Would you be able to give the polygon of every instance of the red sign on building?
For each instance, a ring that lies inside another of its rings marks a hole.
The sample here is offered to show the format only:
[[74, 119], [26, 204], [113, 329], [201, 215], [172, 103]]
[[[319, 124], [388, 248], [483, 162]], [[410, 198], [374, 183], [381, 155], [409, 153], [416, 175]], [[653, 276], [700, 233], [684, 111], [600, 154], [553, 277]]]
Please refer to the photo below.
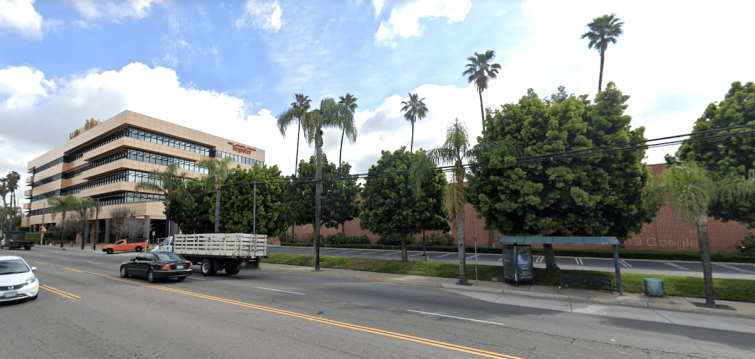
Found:
[[234, 151], [235, 151], [240, 153], [251, 154], [252, 151], [256, 151], [256, 149], [249, 147], [243, 145], [235, 144], [232, 142], [228, 142], [232, 147]]

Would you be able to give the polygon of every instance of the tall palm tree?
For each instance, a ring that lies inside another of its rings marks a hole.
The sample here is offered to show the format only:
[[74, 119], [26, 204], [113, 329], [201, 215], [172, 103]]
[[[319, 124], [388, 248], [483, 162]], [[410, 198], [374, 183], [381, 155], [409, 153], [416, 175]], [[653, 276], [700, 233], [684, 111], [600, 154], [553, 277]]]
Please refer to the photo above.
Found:
[[171, 207], [172, 201], [174, 200], [184, 192], [186, 176], [186, 172], [177, 173], [178, 168], [178, 164], [174, 163], [168, 166], [165, 171], [154, 170], [149, 174], [146, 182], [137, 183], [135, 190], [148, 190], [160, 193], [165, 197], [166, 215], [166, 237], [171, 235], [170, 231]]
[[208, 169], [209, 175], [214, 178], [216, 194], [216, 200], [214, 224], [214, 233], [220, 233], [219, 223], [220, 225], [220, 192], [222, 183], [228, 176], [231, 170], [228, 166], [232, 159], [231, 157], [223, 157], [225, 158], [201, 161], [199, 165]]
[[342, 167], [342, 154], [343, 142], [345, 135], [350, 144], [354, 145], [357, 137], [357, 130], [354, 115], [355, 111], [358, 106], [356, 102], [357, 98], [348, 93], [344, 96], [340, 96], [338, 103], [347, 109], [351, 116], [339, 116], [339, 126], [342, 130], [341, 144], [340, 145], [338, 167]]
[[599, 88], [598, 92], [602, 91], [602, 81], [604, 65], [605, 52], [609, 43], [615, 44], [618, 36], [623, 34], [622, 26], [625, 24], [614, 14], [612, 14], [594, 18], [587, 26], [590, 30], [581, 36], [581, 39], [588, 38], [589, 40], [588, 48], [591, 49], [593, 48], [600, 53], [600, 65]]
[[410, 152], [413, 152], [414, 125], [417, 120], [426, 117], [428, 110], [424, 102], [425, 98], [419, 99], [417, 92], [415, 94], [409, 93], [409, 101], [402, 101], [401, 104], [404, 105], [401, 111], [404, 112], [404, 116], [406, 120], [411, 122], [412, 126], [412, 135], [410, 148]]
[[[338, 128], [341, 121], [353, 121], [353, 115], [345, 105], [337, 103], [333, 98], [323, 98], [320, 103], [320, 108], [313, 112], [303, 123], [305, 137], [310, 145], [315, 144], [317, 169], [316, 172], [316, 190], [314, 233], [315, 270], [319, 270], [319, 244], [321, 220], [322, 171], [323, 128]], [[346, 119], [341, 119], [341, 117], [346, 117]]]
[[302, 94], [295, 94], [295, 102], [291, 103], [290, 107], [286, 108], [282, 113], [278, 115], [277, 122], [277, 126], [280, 131], [282, 136], [285, 138], [286, 132], [289, 126], [296, 122], [297, 125], [297, 142], [294, 175], [298, 168], [298, 155], [300, 134], [302, 126], [302, 122], [308, 117], [311, 112], [309, 111], [311, 102], [309, 97]]
[[3, 206], [8, 206], [6, 199], [6, 197], [9, 191], [7, 183], [7, 179], [7, 177], [0, 178], [0, 196], [2, 196], [3, 204]]
[[52, 211], [51, 217], [54, 220], [56, 213], [62, 213], [61, 230], [60, 229], [61, 242], [60, 247], [63, 248], [63, 240], [65, 233], [65, 226], [66, 214], [68, 211], [75, 210], [78, 208], [80, 201], [75, 197], [69, 194], [69, 195], [57, 197], [52, 197], [48, 198], [48, 203], [50, 204]]
[[710, 245], [708, 230], [709, 206], [718, 199], [730, 203], [734, 203], [755, 194], [755, 178], [751, 172], [749, 178], [738, 176], [729, 176], [725, 175], [720, 178], [692, 162], [666, 168], [661, 175], [659, 188], [664, 197], [665, 202], [682, 215], [683, 220], [696, 230], [698, 234], [698, 243], [701, 256], [705, 287], [706, 305], [715, 308], [715, 300], [713, 284]]
[[465, 181], [466, 174], [463, 163], [472, 159], [481, 152], [486, 152], [495, 149], [500, 149], [507, 153], [517, 153], [517, 147], [505, 141], [484, 141], [473, 147], [469, 144], [469, 135], [466, 125], [457, 119], [448, 126], [445, 141], [442, 146], [427, 151], [426, 156], [417, 156], [410, 169], [410, 182], [417, 195], [424, 180], [435, 173], [437, 165], [447, 163], [453, 165], [452, 180], [447, 192], [445, 204], [450, 222], [457, 221], [457, 236], [459, 264], [459, 285], [469, 285], [466, 274], [465, 233], [465, 216], [464, 207], [466, 203], [464, 180]]
[[92, 212], [96, 210], [98, 214], [100, 206], [98, 201], [90, 197], [86, 197], [79, 200], [77, 205], [75, 209], [77, 213], [80, 220], [84, 222], [82, 228], [78, 229], [77, 227], [77, 233], [82, 237], [81, 247], [82, 251], [84, 249], [86, 240], [85, 236], [86, 232], [86, 228], [89, 224], [88, 222], [92, 215]]
[[496, 63], [490, 63], [495, 56], [495, 52], [493, 50], [489, 50], [482, 54], [475, 52], [474, 56], [471, 56], [466, 59], [470, 62], [466, 64], [467, 69], [463, 73], [463, 75], [468, 75], [468, 83], [474, 83], [478, 93], [480, 102], [483, 132], [485, 129], [485, 116], [482, 98], [482, 92], [488, 88], [488, 83], [489, 79], [496, 79], [498, 72], [502, 67]]

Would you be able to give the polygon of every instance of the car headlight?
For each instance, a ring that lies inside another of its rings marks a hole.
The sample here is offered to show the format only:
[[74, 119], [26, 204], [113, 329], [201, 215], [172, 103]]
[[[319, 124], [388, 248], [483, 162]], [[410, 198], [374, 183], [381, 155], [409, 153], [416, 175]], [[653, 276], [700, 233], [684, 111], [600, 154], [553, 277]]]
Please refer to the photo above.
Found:
[[37, 280], [38, 279], [34, 276], [33, 276], [29, 278], [23, 283], [26, 285], [30, 285], [36, 282]]

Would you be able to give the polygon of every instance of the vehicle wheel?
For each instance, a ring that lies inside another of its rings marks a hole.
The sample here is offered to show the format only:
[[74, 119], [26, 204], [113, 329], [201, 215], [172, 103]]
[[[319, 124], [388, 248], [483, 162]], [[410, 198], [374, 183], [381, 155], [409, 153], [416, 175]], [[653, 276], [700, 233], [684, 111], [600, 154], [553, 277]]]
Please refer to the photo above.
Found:
[[180, 276], [182, 277], [177, 277], [177, 280], [180, 282], [185, 280], [186, 278], [186, 276]]
[[30, 250], [31, 248], [31, 246], [26, 246], [25, 248], [26, 250]]
[[122, 278], [128, 278], [129, 276], [125, 267], [122, 266], [120, 269], [120, 274]]
[[149, 283], [153, 283], [157, 280], [156, 279], [154, 275], [153, 270], [150, 269], [147, 274], [147, 279]]
[[240, 269], [237, 266], [233, 265], [227, 265], [229, 264], [225, 265], [225, 270], [226, 274], [230, 275], [234, 275], [239, 273]]
[[202, 261], [201, 268], [201, 272], [203, 276], [211, 276], [216, 274], [217, 270], [215, 269], [213, 264], [211, 260], [206, 259]]
[[115, 252], [111, 249], [107, 249], [106, 253], [108, 254], [112, 254]]
[[135, 248], [136, 252], [142, 252], [142, 247], [138, 247], [138, 246]]

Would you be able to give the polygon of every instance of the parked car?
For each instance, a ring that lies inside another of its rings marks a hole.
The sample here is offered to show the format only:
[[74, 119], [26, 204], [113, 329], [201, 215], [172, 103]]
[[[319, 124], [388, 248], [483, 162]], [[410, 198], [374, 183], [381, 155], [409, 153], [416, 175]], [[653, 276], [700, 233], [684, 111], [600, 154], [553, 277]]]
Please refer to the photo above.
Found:
[[193, 264], [176, 253], [168, 252], [161, 252], [159, 253], [143, 253], [122, 264], [120, 268], [121, 277], [126, 278], [132, 276], [146, 278], [150, 283], [169, 278], [175, 278], [181, 282], [188, 276], [192, 275]]
[[39, 290], [39, 283], [33, 272], [36, 271], [36, 267], [30, 267], [23, 258], [16, 256], [2, 256], [0, 259], [0, 302], [5, 302], [27, 300], [36, 300]]

